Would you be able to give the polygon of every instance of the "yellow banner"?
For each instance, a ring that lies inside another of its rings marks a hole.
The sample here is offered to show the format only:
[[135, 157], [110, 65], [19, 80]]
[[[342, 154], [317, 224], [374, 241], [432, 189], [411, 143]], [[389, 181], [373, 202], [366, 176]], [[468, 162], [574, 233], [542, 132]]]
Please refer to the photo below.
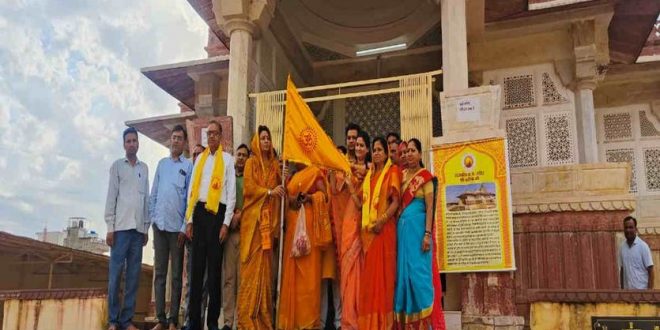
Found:
[[285, 114], [285, 131], [283, 145], [283, 159], [308, 165], [315, 165], [325, 168], [340, 170], [346, 173], [350, 173], [350, 165], [346, 157], [340, 153], [330, 138], [321, 127], [311, 111], [298, 92], [290, 76], [287, 83], [287, 90]]
[[444, 146], [434, 149], [433, 155], [434, 172], [439, 181], [436, 212], [435, 236], [437, 244], [436, 256], [441, 272], [505, 271], [515, 269], [509, 176], [505, 140], [500, 138]]

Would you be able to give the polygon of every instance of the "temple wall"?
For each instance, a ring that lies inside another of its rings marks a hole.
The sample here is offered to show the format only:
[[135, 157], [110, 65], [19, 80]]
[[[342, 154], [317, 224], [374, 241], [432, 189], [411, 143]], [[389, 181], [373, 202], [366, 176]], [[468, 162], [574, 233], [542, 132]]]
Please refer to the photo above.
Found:
[[468, 65], [471, 72], [476, 72], [515, 67], [539, 64], [539, 63], [560, 61], [573, 59], [573, 42], [570, 33], [566, 30], [556, 30], [528, 35], [522, 35], [515, 33], [509, 35], [515, 37], [502, 38], [477, 42], [471, 42], [468, 46]]
[[[660, 229], [656, 228], [645, 228], [640, 230], [640, 237], [648, 244], [650, 249], [651, 249], [654, 265], [659, 265], [654, 267], [654, 273], [655, 279], [660, 279]], [[660, 280], [655, 280], [654, 285], [654, 289], [660, 290]], [[621, 240], [622, 244], [624, 239], [622, 236]]]
[[507, 132], [509, 158], [511, 168], [519, 168], [573, 164], [578, 163], [577, 148], [577, 138], [574, 93], [563, 86], [559, 77], [555, 72], [555, 66], [551, 63], [522, 66], [483, 72], [483, 84], [498, 84], [502, 86], [500, 127]]
[[[570, 302], [571, 294], [584, 293], [581, 301], [588, 303], [595, 295], [605, 292], [619, 292], [617, 253], [623, 228], [622, 219], [634, 210], [635, 198], [628, 190], [631, 172], [625, 163], [608, 164], [600, 163], [545, 167], [532, 167], [513, 169], [511, 174], [514, 220], [514, 238], [516, 266], [513, 282], [516, 314], [525, 317], [528, 325], [540, 322], [537, 318], [554, 317], [553, 310], [537, 310], [534, 316], [532, 307], [539, 302]], [[603, 302], [616, 301], [606, 297]]]
[[[289, 73], [298, 85], [303, 86], [305, 82], [290, 61], [282, 48], [278, 43], [270, 30], [261, 31], [260, 37], [254, 40], [249, 59], [248, 80], [248, 93], [262, 92], [286, 89], [286, 83]], [[249, 98], [250, 109], [248, 111], [248, 126], [256, 131], [256, 98]], [[239, 143], [249, 143], [249, 141], [242, 141]]]
[[596, 115], [599, 149], [599, 157], [602, 162], [627, 162], [631, 165], [632, 175], [630, 190], [637, 198], [637, 206], [634, 214], [639, 220], [638, 227], [660, 227], [660, 123], [654, 113], [650, 103], [638, 103], [623, 106], [598, 108]]

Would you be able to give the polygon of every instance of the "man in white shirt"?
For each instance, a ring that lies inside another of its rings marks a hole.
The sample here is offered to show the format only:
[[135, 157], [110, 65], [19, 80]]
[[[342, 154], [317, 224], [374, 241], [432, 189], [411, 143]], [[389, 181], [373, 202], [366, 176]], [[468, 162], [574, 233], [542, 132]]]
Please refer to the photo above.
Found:
[[620, 246], [619, 253], [620, 275], [621, 285], [623, 289], [637, 289], [641, 290], [648, 289], [653, 289], [654, 283], [653, 263], [651, 251], [646, 242], [637, 236], [637, 222], [634, 217], [629, 216], [624, 219], [624, 234], [627, 240]]
[[[202, 313], [201, 309], [202, 289], [205, 269], [207, 272], [207, 281], [209, 297], [207, 324], [209, 330], [217, 330], [220, 311], [220, 264], [222, 252], [222, 245], [228, 234], [228, 228], [234, 212], [236, 197], [234, 160], [232, 156], [225, 152], [219, 153], [222, 128], [218, 122], [211, 120], [207, 126], [208, 147], [197, 159], [194, 166], [192, 179], [188, 192], [188, 209], [186, 213], [186, 234], [192, 241], [192, 267], [189, 309], [190, 325], [189, 329], [196, 330], [203, 329], [201, 318]], [[217, 200], [220, 191], [218, 204], [214, 205], [213, 200]], [[222, 167], [215, 163], [222, 160]]]
[[[105, 211], [105, 220], [107, 224], [106, 242], [111, 248], [108, 285], [108, 330], [116, 330], [120, 329], [137, 330], [133, 323], [142, 259], [142, 250], [148, 239], [148, 230], [150, 223], [148, 212], [149, 188], [148, 175], [148, 168], [146, 164], [138, 160], [137, 153], [139, 147], [138, 132], [133, 128], [127, 128], [123, 134], [123, 143], [125, 151], [125, 157], [116, 160], [112, 165], [109, 172], [109, 183]], [[125, 270], [124, 281], [123, 305], [120, 299], [121, 277]]]

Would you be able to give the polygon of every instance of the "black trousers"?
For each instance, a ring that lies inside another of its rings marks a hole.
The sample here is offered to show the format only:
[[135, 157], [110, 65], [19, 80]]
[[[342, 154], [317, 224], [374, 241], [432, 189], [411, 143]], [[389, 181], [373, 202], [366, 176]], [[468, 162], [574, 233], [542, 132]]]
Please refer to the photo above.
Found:
[[189, 307], [190, 325], [190, 329], [195, 330], [199, 330], [203, 329], [201, 318], [202, 313], [201, 308], [201, 303], [203, 291], [204, 272], [207, 270], [207, 281], [209, 298], [207, 324], [209, 329], [217, 329], [221, 306], [220, 299], [221, 263], [222, 249], [219, 237], [220, 229], [224, 220], [226, 205], [220, 204], [217, 215], [214, 215], [205, 209], [204, 203], [197, 203], [195, 207], [193, 218], [192, 261], [192, 269]]

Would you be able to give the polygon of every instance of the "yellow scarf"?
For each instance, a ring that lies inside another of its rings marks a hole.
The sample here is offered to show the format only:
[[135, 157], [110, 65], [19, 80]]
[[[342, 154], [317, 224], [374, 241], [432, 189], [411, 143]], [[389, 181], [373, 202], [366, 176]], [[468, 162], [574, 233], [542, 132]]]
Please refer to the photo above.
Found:
[[371, 229], [376, 224], [377, 214], [377, 203], [380, 196], [382, 184], [384, 179], [392, 164], [389, 157], [377, 180], [373, 196], [371, 196], [371, 181], [372, 169], [369, 170], [366, 175], [363, 182], [363, 200], [365, 204], [362, 208], [362, 228], [367, 229]]
[[[215, 159], [207, 196], [205, 207], [208, 211], [215, 215], [218, 211], [219, 203], [221, 197], [224, 180], [224, 163], [222, 147], [220, 144], [215, 154]], [[188, 200], [188, 204], [185, 217], [188, 222], [192, 221], [192, 215], [195, 204], [198, 200], [199, 196], [199, 188], [202, 174], [205, 163], [210, 153], [210, 149], [206, 148], [200, 156], [199, 163], [195, 169], [193, 175], [191, 193]]]

